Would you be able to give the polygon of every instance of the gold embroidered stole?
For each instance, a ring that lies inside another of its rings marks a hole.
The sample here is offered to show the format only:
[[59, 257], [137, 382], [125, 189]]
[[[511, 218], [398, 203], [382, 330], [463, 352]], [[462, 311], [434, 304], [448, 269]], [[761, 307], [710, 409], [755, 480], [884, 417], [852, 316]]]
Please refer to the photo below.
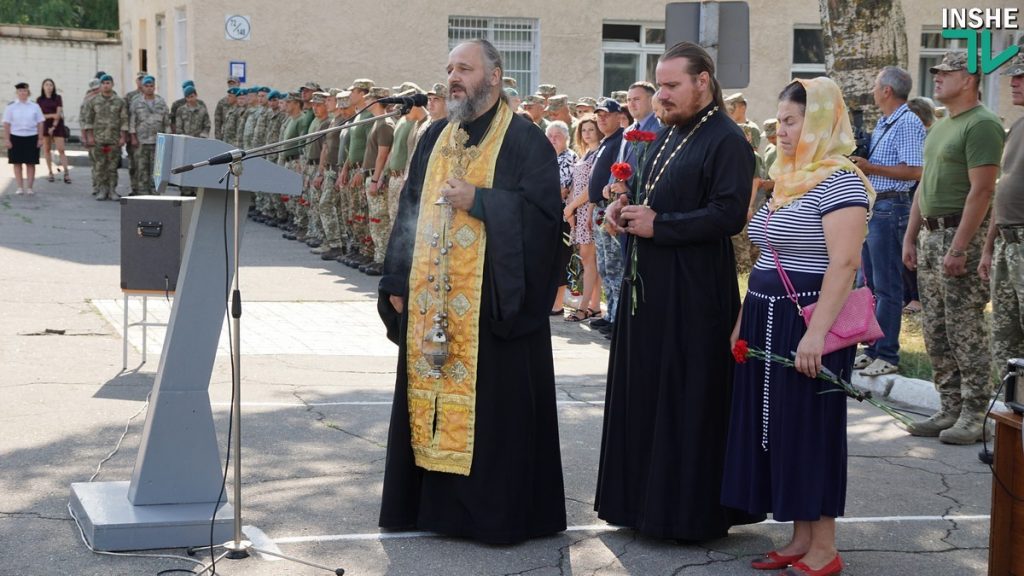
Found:
[[[427, 470], [470, 475], [474, 446], [477, 366], [479, 347], [479, 326], [486, 233], [484, 223], [463, 211], [435, 205], [448, 178], [461, 178], [480, 189], [492, 187], [499, 151], [512, 117], [510, 108], [502, 101], [482, 141], [476, 146], [464, 148], [468, 134], [457, 124], [449, 123], [441, 133], [429, 159], [421, 197], [409, 287], [407, 346], [408, 397], [412, 447], [417, 465]], [[430, 375], [431, 364], [424, 352], [424, 341], [431, 329], [435, 315], [446, 313], [448, 344], [448, 356], [439, 379]], [[448, 265], [442, 273], [438, 268], [446, 257]]]

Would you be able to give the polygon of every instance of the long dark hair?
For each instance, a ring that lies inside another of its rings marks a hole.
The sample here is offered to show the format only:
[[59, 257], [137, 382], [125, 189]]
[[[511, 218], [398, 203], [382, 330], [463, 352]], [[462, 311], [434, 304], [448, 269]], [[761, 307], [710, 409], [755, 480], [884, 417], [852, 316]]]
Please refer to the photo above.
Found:
[[710, 87], [714, 102], [720, 109], [725, 110], [725, 105], [720, 85], [715, 75], [715, 64], [709, 54], [700, 46], [691, 42], [684, 41], [676, 44], [660, 57], [659, 61], [664, 61], [677, 58], [685, 58], [688, 62], [686, 73], [695, 77], [703, 72], [707, 72], [710, 79]]
[[[44, 97], [49, 98], [54, 98], [57, 94], [57, 90], [55, 82], [51, 78], [47, 78], [42, 81], [39, 96], [40, 98]], [[45, 86], [46, 82], [50, 82], [53, 87], [53, 92], [51, 96], [47, 96], [45, 90]]]

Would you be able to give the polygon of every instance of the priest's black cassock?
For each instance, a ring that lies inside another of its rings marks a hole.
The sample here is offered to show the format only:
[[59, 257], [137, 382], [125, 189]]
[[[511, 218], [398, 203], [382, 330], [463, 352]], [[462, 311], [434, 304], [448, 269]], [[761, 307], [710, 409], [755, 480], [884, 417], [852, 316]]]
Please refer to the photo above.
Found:
[[[651, 536], [699, 542], [724, 536], [732, 525], [762, 520], [719, 505], [734, 366], [728, 341], [740, 306], [734, 255], [730, 238], [744, 227], [754, 170], [754, 156], [739, 127], [721, 110], [710, 116], [669, 163], [653, 190], [651, 206], [656, 213], [653, 239], [629, 236], [629, 242], [638, 242], [639, 304], [632, 314], [629, 255], [631, 246], [627, 246], [627, 263], [610, 354], [603, 433], [595, 507], [600, 517], [612, 524], [632, 527]], [[713, 108], [711, 104], [683, 126], [662, 130], [648, 149], [643, 182], [653, 181], [668, 158], [700, 119]], [[670, 139], [659, 161], [654, 161], [666, 138]]]
[[[447, 121], [432, 123], [417, 145], [400, 202], [381, 281], [378, 309], [387, 327], [389, 338], [399, 344], [397, 379], [390, 424], [379, 526], [391, 529], [422, 529], [494, 543], [510, 543], [563, 531], [566, 526], [563, 483], [558, 434], [549, 316], [559, 274], [556, 258], [561, 219], [559, 174], [555, 152], [543, 133], [528, 121], [514, 114], [498, 154], [492, 189], [477, 189], [477, 201], [471, 213], [485, 221], [487, 240], [484, 256], [476, 388], [476, 419], [472, 467], [469, 476], [426, 470], [416, 465], [410, 441], [406, 335], [410, 306], [408, 288], [421, 194], [439, 195], [437, 190], [422, 190], [429, 157]], [[467, 147], [480, 142], [495, 115], [497, 105], [481, 117], [462, 126], [470, 136]], [[387, 299], [390, 294], [406, 297], [405, 312], [398, 316]]]

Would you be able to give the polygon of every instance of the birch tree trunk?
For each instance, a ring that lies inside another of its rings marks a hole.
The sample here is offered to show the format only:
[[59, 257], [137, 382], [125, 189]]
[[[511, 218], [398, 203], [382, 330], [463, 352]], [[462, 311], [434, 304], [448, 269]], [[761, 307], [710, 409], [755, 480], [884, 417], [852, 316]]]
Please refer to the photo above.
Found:
[[864, 114], [865, 130], [872, 130], [881, 112], [874, 106], [872, 91], [875, 78], [884, 66], [893, 65], [908, 70], [908, 40], [905, 19], [900, 0], [819, 0], [820, 13], [825, 50], [826, 73], [839, 85], [851, 111], [861, 110]]

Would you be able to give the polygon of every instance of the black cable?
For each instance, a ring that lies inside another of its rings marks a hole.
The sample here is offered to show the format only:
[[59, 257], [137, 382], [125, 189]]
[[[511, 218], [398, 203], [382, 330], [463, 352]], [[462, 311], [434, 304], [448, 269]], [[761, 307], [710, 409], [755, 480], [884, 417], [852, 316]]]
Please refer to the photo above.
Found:
[[[1000, 487], [1016, 502], [1024, 502], [1024, 498], [1015, 494], [1003, 481], [998, 475], [992, 463], [990, 462], [987, 464]], [[995, 404], [993, 401], [990, 405], [985, 415], [982, 426], [982, 439], [984, 452], [988, 453], [988, 442], [986, 436], [987, 427], [985, 424], [989, 418]], [[1000, 382], [1000, 384], [995, 394], [995, 398], [998, 398], [1004, 387], [1008, 379], [1017, 376], [1012, 372], [1008, 372]]]
[[156, 576], [161, 576], [167, 574], [178, 573], [182, 573], [195, 574], [194, 570], [176, 568], [174, 569], [168, 569], [159, 571]]

